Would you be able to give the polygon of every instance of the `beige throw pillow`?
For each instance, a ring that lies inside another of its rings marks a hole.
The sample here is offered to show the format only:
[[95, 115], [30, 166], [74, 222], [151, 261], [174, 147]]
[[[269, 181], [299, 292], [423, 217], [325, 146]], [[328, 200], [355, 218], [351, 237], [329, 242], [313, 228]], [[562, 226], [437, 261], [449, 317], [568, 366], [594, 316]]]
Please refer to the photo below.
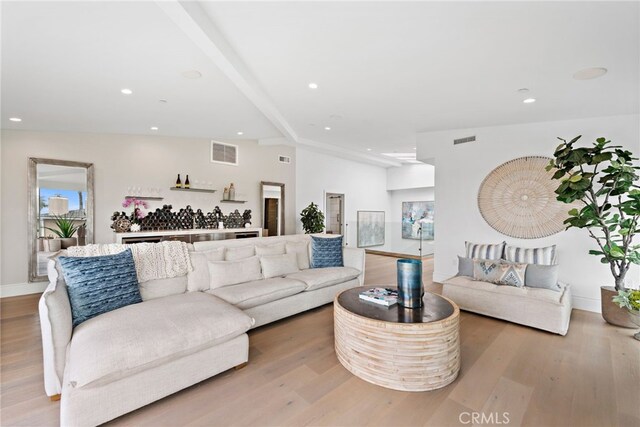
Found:
[[210, 284], [208, 264], [209, 261], [223, 261], [224, 259], [225, 247], [203, 251], [190, 251], [189, 253], [193, 270], [187, 274], [187, 291], [191, 292], [198, 291], [205, 291], [209, 288]]
[[478, 259], [474, 259], [473, 274], [474, 280], [492, 283], [502, 285], [514, 286], [520, 288], [524, 286], [526, 268], [528, 264], [508, 263], [499, 261]]
[[298, 266], [300, 270], [310, 269], [309, 246], [309, 242], [286, 242], [286, 254], [295, 253], [297, 257]]
[[289, 254], [264, 256], [259, 259], [262, 267], [262, 274], [266, 279], [270, 278], [283, 276], [287, 274], [294, 273], [299, 271], [298, 263], [296, 254], [290, 252]]
[[253, 257], [231, 261], [214, 261], [208, 263], [210, 280], [210, 289], [216, 289], [221, 287], [233, 285], [262, 279], [262, 276], [259, 257], [254, 256]]

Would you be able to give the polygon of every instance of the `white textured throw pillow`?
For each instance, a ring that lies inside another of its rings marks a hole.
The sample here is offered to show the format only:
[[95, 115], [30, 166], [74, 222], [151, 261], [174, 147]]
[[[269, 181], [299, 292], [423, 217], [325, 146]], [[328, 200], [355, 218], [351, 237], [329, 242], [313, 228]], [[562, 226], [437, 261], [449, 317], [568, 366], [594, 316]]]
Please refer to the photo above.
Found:
[[227, 247], [226, 249], [225, 260], [228, 261], [243, 259], [255, 256], [255, 245], [246, 245], [248, 246], [232, 247]]
[[224, 259], [225, 247], [203, 251], [189, 251], [193, 270], [187, 274], [187, 290], [191, 292], [196, 291], [204, 291], [209, 289], [210, 284], [208, 262], [213, 261], [223, 261]]
[[309, 246], [309, 242], [286, 242], [286, 254], [294, 253], [296, 254], [299, 268], [301, 270], [310, 269]]
[[262, 277], [259, 258], [256, 256], [232, 261], [214, 261], [208, 263], [210, 279], [210, 284], [209, 288], [213, 289], [261, 279]]
[[265, 245], [256, 245], [255, 250], [257, 256], [272, 255], [280, 255], [285, 254], [285, 242], [280, 242], [275, 244]]
[[283, 276], [287, 274], [294, 273], [299, 271], [298, 263], [296, 254], [292, 253], [288, 253], [290, 254], [264, 256], [259, 259], [262, 267], [262, 274], [266, 279], [276, 277]]

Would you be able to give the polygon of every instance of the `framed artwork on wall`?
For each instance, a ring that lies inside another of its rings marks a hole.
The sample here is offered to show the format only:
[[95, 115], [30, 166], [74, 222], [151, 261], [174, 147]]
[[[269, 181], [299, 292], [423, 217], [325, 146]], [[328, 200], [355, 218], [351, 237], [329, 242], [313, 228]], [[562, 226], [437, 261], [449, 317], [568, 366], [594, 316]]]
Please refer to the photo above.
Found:
[[422, 226], [422, 240], [434, 240], [434, 201], [411, 201], [409, 202], [402, 202], [402, 239], [420, 239], [420, 229]]
[[385, 211], [357, 211], [357, 246], [361, 248], [365, 247], [380, 246], [385, 244]]

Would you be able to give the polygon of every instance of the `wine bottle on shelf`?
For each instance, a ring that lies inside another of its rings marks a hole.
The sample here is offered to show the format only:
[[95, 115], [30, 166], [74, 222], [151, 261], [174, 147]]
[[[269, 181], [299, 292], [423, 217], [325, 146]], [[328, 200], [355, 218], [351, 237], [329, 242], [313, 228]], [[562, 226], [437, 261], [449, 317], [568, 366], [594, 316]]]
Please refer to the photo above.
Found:
[[188, 174], [187, 173], [184, 185], [184, 188], [190, 188], [190, 183]]
[[182, 184], [180, 176], [180, 174], [177, 175], [176, 185], [175, 183], [176, 188], [182, 188]]
[[229, 189], [229, 200], [235, 200], [235, 188], [233, 183], [231, 183]]

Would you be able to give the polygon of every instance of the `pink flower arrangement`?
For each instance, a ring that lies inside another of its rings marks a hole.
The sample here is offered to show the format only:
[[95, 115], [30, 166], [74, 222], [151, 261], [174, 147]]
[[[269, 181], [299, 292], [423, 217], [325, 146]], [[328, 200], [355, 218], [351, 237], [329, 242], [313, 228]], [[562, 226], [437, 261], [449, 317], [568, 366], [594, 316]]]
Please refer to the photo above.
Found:
[[132, 217], [139, 220], [145, 217], [146, 213], [141, 209], [147, 209], [149, 205], [145, 201], [132, 197], [131, 198], [127, 198], [122, 202], [122, 206], [126, 208], [133, 206], [134, 210]]

